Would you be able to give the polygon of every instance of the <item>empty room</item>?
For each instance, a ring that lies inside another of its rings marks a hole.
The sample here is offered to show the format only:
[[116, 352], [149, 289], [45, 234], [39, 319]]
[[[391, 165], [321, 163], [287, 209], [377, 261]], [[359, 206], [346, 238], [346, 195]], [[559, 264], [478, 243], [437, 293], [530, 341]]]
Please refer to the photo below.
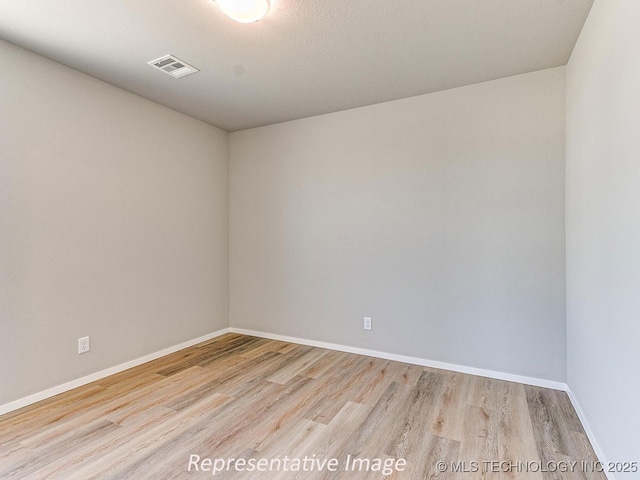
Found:
[[640, 4], [635, 0], [233, 0], [1, 0], [0, 5], [0, 479], [167, 479], [640, 480]]

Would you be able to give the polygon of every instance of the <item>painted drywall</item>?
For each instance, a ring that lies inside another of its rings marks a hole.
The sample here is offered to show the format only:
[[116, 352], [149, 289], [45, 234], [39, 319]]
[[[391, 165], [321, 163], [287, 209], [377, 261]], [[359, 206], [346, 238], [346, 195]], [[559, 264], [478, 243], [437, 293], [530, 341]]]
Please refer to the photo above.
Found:
[[[1, 41], [0, 62], [4, 67], [0, 76], [0, 404], [4, 403], [224, 328], [228, 326], [228, 137], [227, 133]], [[77, 355], [77, 338], [91, 335], [91, 353]]]
[[[613, 462], [640, 461], [640, 378], [637, 373], [640, 361], [640, 186], [640, 56], [637, 49], [640, 44], [640, 3], [636, 0], [596, 0], [567, 68], [567, 170], [566, 175], [568, 363], [568, 382], [605, 456]], [[617, 478], [638, 478], [638, 474], [621, 474]]]
[[[566, 380], [564, 198], [565, 71], [560, 67], [452, 90], [230, 134], [230, 264], [231, 326], [557, 381]], [[363, 331], [364, 316], [373, 318], [373, 331]]]

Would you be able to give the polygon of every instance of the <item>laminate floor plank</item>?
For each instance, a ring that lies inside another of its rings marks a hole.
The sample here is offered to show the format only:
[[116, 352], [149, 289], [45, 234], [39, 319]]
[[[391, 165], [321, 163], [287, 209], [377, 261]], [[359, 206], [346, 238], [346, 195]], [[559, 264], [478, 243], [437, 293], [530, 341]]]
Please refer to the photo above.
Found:
[[253, 450], [264, 447], [272, 436], [279, 430], [288, 428], [295, 420], [302, 418], [305, 405], [313, 395], [315, 387], [308, 377], [299, 376], [283, 386], [276, 384], [264, 383], [264, 391], [271, 391], [272, 394], [267, 401], [253, 402], [247, 405], [245, 409], [236, 411], [237, 417], [230, 416], [225, 426], [216, 433], [215, 438], [209, 439], [202, 445], [210, 449], [207, 453], [220, 455], [227, 453], [231, 454], [240, 447]]
[[380, 457], [380, 452], [385, 452], [388, 441], [387, 435], [380, 432], [390, 432], [399, 420], [403, 418], [406, 401], [411, 392], [409, 388], [396, 382], [391, 382], [379, 398], [358, 428], [350, 432], [345, 442], [352, 457], [367, 458]]
[[[214, 423], [219, 411], [229, 404], [231, 398], [215, 394], [205, 400], [191, 406], [170, 417], [167, 421], [157, 425], [134, 437], [136, 442], [128, 442], [121, 444], [106, 454], [95, 457], [90, 461], [86, 461], [79, 467], [65, 473], [64, 478], [68, 480], [77, 480], [127, 477], [144, 465], [150, 468], [154, 466], [153, 459], [160, 457], [177, 449], [184, 440], [189, 439], [206, 430]], [[154, 478], [143, 473], [139, 478]]]
[[465, 417], [471, 388], [472, 388], [470, 377], [467, 375], [453, 372], [449, 372], [444, 375], [444, 383], [442, 393], [438, 399], [436, 404], [437, 414], [430, 428], [434, 434], [440, 437], [461, 441], [464, 435]]
[[85, 444], [90, 443], [97, 438], [99, 438], [120, 427], [107, 420], [100, 419], [81, 427], [77, 428], [73, 435], [63, 435], [57, 438], [48, 445], [35, 449], [31, 449], [32, 455], [22, 460], [22, 462], [10, 466], [6, 469], [0, 468], [0, 479], [14, 472], [17, 472], [26, 478], [33, 478], [33, 473], [41, 469], [45, 466], [56, 461], [65, 454]]
[[459, 455], [461, 470], [466, 471], [465, 479], [472, 480], [494, 480], [500, 476], [496, 473], [485, 471], [483, 463], [486, 459], [499, 459], [498, 432], [498, 415], [496, 411], [485, 407], [480, 407], [473, 405], [467, 405], [464, 417], [464, 434], [461, 440]]
[[326, 384], [321, 396], [317, 397], [315, 402], [304, 417], [325, 424], [331, 422], [335, 416], [344, 406], [348, 402], [354, 401], [363, 389], [369, 388], [365, 378], [372, 372], [373, 364], [371, 357], [357, 356], [351, 355], [344, 358], [345, 361], [340, 363], [335, 367], [329, 370], [325, 379], [321, 378], [320, 381]]
[[430, 426], [433, 422], [435, 414], [434, 406], [442, 393], [445, 378], [441, 374], [424, 371], [416, 384], [411, 390], [401, 406], [402, 414], [391, 427], [387, 434], [387, 445], [385, 453], [391, 457], [398, 458], [410, 457], [412, 452], [418, 448], [422, 438], [425, 434], [430, 434]]
[[[267, 378], [267, 380], [275, 383], [284, 384], [286, 383], [295, 377], [329, 353], [329, 351], [324, 349], [314, 348], [309, 347], [309, 349], [300, 355], [296, 356], [296, 358], [289, 361], [275, 372]], [[293, 351], [283, 355], [285, 357], [288, 355], [293, 355], [294, 349]]]
[[277, 458], [283, 455], [284, 451], [290, 458], [300, 458], [309, 452], [313, 452], [312, 446], [318, 442], [321, 435], [329, 426], [303, 418], [295, 420], [287, 429], [280, 429], [274, 432], [268, 443], [263, 443], [259, 449], [253, 451], [251, 458]]
[[287, 353], [292, 350], [296, 349], [299, 345], [291, 343], [273, 340], [267, 340], [264, 344], [256, 346], [244, 352], [240, 353], [240, 356], [246, 358], [254, 358], [268, 352], [273, 353]]
[[190, 369], [171, 377], [159, 377], [163, 379], [152, 385], [148, 385], [133, 391], [127, 389], [121, 397], [115, 392], [107, 398], [103, 397], [101, 402], [88, 406], [71, 417], [58, 420], [55, 424], [51, 424], [38, 430], [30, 433], [28, 437], [19, 439], [22, 445], [32, 448], [47, 444], [57, 438], [69, 433], [73, 434], [78, 424], [83, 425], [104, 418], [116, 424], [120, 424], [128, 418], [139, 412], [144, 412], [155, 405], [166, 402], [186, 389], [192, 388], [203, 380], [202, 367], [191, 367]]
[[[207, 374], [207, 378], [199, 385], [195, 388], [186, 390], [176, 397], [170, 402], [165, 405], [169, 408], [179, 410], [213, 393], [219, 393], [231, 396], [235, 395], [228, 395], [232, 385], [243, 388], [246, 390], [251, 390], [258, 384], [263, 382], [262, 378], [254, 376], [254, 367], [260, 368], [269, 363], [269, 357], [278, 358], [280, 354], [272, 354], [266, 353], [256, 361], [247, 359], [223, 369], [215, 369], [211, 367], [202, 367]], [[261, 364], [259, 360], [264, 360]]]
[[241, 401], [231, 402], [221, 407], [217, 415], [222, 421], [216, 422], [215, 429], [205, 428], [207, 425], [202, 424], [186, 431], [180, 435], [163, 444], [127, 468], [126, 473], [118, 478], [139, 478], [143, 475], [149, 474], [149, 469], [161, 464], [163, 469], [171, 472], [182, 470], [186, 458], [194, 452], [202, 452], [203, 456], [233, 457], [238, 459], [238, 454], [246, 450], [245, 443], [251, 436], [256, 424], [260, 419], [268, 416], [272, 410], [295, 391], [310, 380], [301, 376], [298, 383], [289, 383], [287, 387], [267, 382], [260, 386], [256, 386], [256, 393], [261, 393], [251, 402]]
[[398, 363], [371, 357], [370, 364], [365, 375], [362, 376], [360, 382], [354, 382], [349, 391], [345, 392], [353, 402], [363, 404], [370, 404], [373, 399], [374, 403], [386, 389], [391, 382], [399, 375], [400, 369]]
[[[451, 466], [458, 460], [459, 455], [460, 443], [454, 440], [427, 433], [423, 439], [422, 448], [422, 455], [416, 457], [414, 461], [407, 470], [407, 478], [416, 479], [421, 479], [446, 480], [459, 478], [460, 473], [456, 472]], [[441, 471], [438, 466], [441, 463], [448, 466], [447, 471]]]
[[309, 377], [318, 379], [339, 367], [338, 366], [346, 361], [348, 354], [336, 351], [329, 351], [329, 352], [302, 372], [301, 374]]
[[[527, 397], [534, 433], [535, 440], [543, 462], [551, 462], [576, 463], [581, 464], [585, 462], [589, 465], [595, 465], [597, 458], [566, 393], [524, 386]], [[588, 469], [584, 471], [556, 472], [548, 472], [544, 474], [545, 480], [558, 479], [582, 480], [591, 479], [599, 474]]]
[[[601, 472], [557, 472], [487, 469], [483, 462], [543, 464], [547, 462], [594, 462], [598, 460], [566, 393], [404, 363], [237, 334], [226, 334], [0, 417], [0, 479], [33, 480], [176, 479], [275, 480], [383, 480], [607, 480]], [[311, 462], [337, 461], [339, 470], [317, 469], [311, 471], [283, 469], [285, 459], [301, 461], [305, 457]], [[234, 468], [236, 463], [262, 460], [273, 461], [276, 470], [260, 472]], [[380, 472], [382, 463], [402, 460], [407, 464], [401, 471]], [[230, 462], [227, 469], [212, 475], [211, 466], [216, 461]], [[195, 470], [190, 462], [193, 454], [206, 461]], [[481, 469], [471, 471], [474, 461]]]
[[75, 394], [70, 396], [64, 395], [60, 398], [46, 406], [35, 405], [33, 410], [27, 408], [18, 416], [8, 419], [6, 425], [4, 421], [0, 422], [0, 444], [10, 440], [14, 440], [30, 433], [36, 432], [65, 418], [73, 416], [82, 408], [87, 408], [99, 402], [100, 395], [105, 390], [104, 387], [94, 386], [87, 389], [78, 389]]
[[[505, 382], [501, 384], [502, 398], [499, 414], [498, 445], [499, 458], [511, 465], [516, 465], [520, 462], [530, 462], [534, 464], [541, 464], [540, 450], [536, 448], [534, 433], [526, 399], [522, 385]], [[542, 480], [543, 476], [539, 471], [527, 472], [526, 479]], [[514, 476], [514, 469], [510, 467], [507, 471], [501, 473], [500, 478], [509, 478]], [[516, 469], [516, 478], [523, 478], [520, 472]]]
[[205, 367], [211, 365], [218, 365], [221, 360], [231, 359], [242, 355], [242, 353], [247, 352], [256, 347], [266, 344], [270, 340], [254, 337], [250, 337], [250, 340], [238, 346], [236, 346], [224, 352], [211, 354], [202, 358], [198, 365]]
[[166, 422], [176, 412], [160, 407], [156, 407], [147, 411], [145, 416], [136, 418], [135, 422], [127, 422], [126, 427], [113, 430], [91, 442], [84, 442], [65, 455], [47, 464], [40, 470], [35, 472], [32, 476], [46, 478], [62, 478], [66, 472], [80, 467], [87, 459], [107, 455], [117, 447], [127, 444], [134, 435], [142, 434], [161, 422]]
[[[305, 453], [309, 455], [315, 455], [320, 458], [328, 460], [337, 459], [340, 466], [344, 466], [346, 461], [346, 457], [349, 453], [347, 446], [350, 440], [350, 434], [359, 428], [366, 421], [371, 409], [363, 405], [352, 402], [346, 402], [338, 412], [333, 417], [321, 434]], [[333, 472], [325, 470], [318, 473], [313, 477], [321, 480], [339, 478], [347, 478], [344, 471]], [[276, 478], [283, 479], [289, 478], [285, 475], [281, 475]], [[301, 474], [293, 478], [304, 478]]]
[[195, 354], [179, 362], [173, 363], [156, 372], [164, 376], [172, 375], [182, 370], [195, 366], [204, 366], [212, 363], [222, 358], [237, 355], [241, 352], [250, 348], [262, 340], [254, 337], [247, 337], [232, 340], [221, 345], [217, 348], [203, 349], [197, 350]]
[[417, 383], [421, 376], [423, 371], [425, 371], [424, 367], [416, 365], [397, 362], [400, 368], [399, 376], [397, 380], [401, 384], [412, 387]]

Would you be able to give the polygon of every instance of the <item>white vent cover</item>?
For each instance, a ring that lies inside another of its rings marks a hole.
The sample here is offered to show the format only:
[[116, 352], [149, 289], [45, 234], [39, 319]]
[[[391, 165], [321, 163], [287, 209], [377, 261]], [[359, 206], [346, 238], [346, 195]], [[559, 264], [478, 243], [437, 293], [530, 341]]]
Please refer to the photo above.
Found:
[[191, 74], [198, 72], [199, 70], [189, 65], [185, 62], [172, 55], [166, 55], [155, 60], [148, 62], [148, 64], [170, 75], [175, 78], [179, 78]]

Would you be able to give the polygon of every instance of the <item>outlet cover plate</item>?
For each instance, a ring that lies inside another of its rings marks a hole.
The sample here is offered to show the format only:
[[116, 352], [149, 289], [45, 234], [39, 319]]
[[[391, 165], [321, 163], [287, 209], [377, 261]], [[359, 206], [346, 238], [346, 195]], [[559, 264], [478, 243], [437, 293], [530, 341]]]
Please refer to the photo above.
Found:
[[91, 337], [87, 336], [78, 339], [78, 352], [79, 354], [86, 353], [90, 351], [90, 338]]

